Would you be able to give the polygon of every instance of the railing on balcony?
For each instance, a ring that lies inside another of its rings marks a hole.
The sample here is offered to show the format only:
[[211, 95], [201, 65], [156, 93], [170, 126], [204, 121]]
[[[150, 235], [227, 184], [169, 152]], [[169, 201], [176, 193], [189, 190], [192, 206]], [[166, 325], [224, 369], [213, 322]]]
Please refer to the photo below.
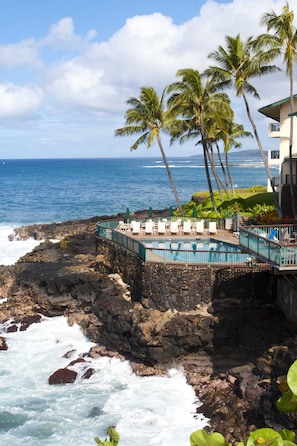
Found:
[[292, 270], [297, 270], [297, 225], [291, 224], [286, 225], [270, 226], [256, 226], [240, 227], [239, 231], [240, 243], [241, 245], [258, 258], [268, 263], [275, 268], [281, 271]]

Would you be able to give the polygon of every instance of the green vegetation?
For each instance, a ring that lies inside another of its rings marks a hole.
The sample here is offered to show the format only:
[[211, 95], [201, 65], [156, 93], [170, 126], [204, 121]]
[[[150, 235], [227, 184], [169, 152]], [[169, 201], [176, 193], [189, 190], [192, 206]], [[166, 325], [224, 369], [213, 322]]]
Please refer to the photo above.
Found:
[[192, 200], [184, 205], [184, 214], [188, 217], [195, 215], [199, 218], [225, 218], [232, 217], [234, 213], [239, 213], [242, 215], [253, 217], [260, 217], [268, 213], [274, 213], [275, 208], [274, 203], [273, 193], [265, 192], [265, 188], [261, 186], [253, 186], [249, 188], [237, 190], [236, 198], [228, 199], [227, 195], [223, 193], [223, 197], [217, 192], [213, 192], [213, 197], [216, 203], [216, 211], [213, 210], [212, 202], [208, 192], [201, 192], [193, 194], [194, 202]]
[[[259, 445], [264, 446], [295, 446], [294, 440], [295, 436], [294, 432], [284, 429], [280, 433], [270, 428], [261, 428], [251, 433], [249, 437], [243, 442], [239, 442], [237, 446], [255, 446]], [[218, 433], [214, 433], [210, 434], [203, 430], [198, 430], [193, 433], [190, 437], [190, 446], [231, 446], [231, 443], [227, 443], [222, 435]]]
[[109, 435], [109, 440], [105, 439], [106, 440], [102, 441], [97, 437], [94, 438], [95, 442], [99, 445], [110, 446], [117, 446], [119, 442], [120, 438], [119, 434], [118, 433], [113, 426], [109, 426], [107, 430], [107, 432]]

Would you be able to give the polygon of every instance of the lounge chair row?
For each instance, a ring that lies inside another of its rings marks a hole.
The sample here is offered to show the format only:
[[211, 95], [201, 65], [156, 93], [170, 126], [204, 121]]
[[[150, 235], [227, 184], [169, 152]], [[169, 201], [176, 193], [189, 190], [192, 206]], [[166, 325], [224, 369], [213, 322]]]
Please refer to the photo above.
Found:
[[151, 235], [156, 234], [161, 235], [170, 234], [175, 235], [182, 234], [186, 235], [195, 234], [203, 234], [207, 233], [212, 234], [217, 234], [217, 227], [216, 222], [209, 222], [208, 227], [209, 228], [205, 228], [204, 221], [205, 220], [195, 221], [186, 220], [182, 222], [181, 220], [170, 221], [162, 220], [155, 222], [151, 220], [148, 220], [143, 223], [139, 221], [132, 221], [129, 225], [121, 221], [117, 229], [131, 232], [134, 235], [142, 234], [145, 235]]

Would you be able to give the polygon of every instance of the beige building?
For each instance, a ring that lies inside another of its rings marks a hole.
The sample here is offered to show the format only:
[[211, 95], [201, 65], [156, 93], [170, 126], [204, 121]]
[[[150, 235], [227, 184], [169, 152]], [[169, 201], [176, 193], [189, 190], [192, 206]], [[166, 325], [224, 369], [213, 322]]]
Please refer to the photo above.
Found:
[[[280, 200], [281, 207], [284, 215], [292, 216], [290, 186], [290, 164], [289, 159], [290, 147], [289, 143], [291, 114], [290, 99], [289, 97], [263, 107], [258, 110], [273, 121], [269, 123], [269, 136], [275, 138], [279, 138], [279, 151], [270, 151], [268, 157], [268, 161], [270, 165], [279, 165], [279, 178], [275, 178], [275, 186], [279, 186]], [[297, 197], [297, 115], [297, 95], [294, 95], [293, 139], [292, 150], [293, 183], [295, 188], [295, 194]]]

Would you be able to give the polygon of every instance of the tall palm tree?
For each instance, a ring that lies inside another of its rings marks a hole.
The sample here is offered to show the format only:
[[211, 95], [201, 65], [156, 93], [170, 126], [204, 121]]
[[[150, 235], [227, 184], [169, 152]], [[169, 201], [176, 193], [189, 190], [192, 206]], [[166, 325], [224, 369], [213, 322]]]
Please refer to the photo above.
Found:
[[171, 133], [172, 139], [179, 138], [181, 142], [189, 138], [201, 138], [203, 150], [204, 163], [209, 192], [214, 210], [217, 209], [214, 197], [209, 170], [208, 157], [208, 141], [206, 125], [207, 117], [211, 110], [215, 108], [216, 104], [224, 102], [229, 105], [229, 98], [225, 93], [216, 93], [216, 85], [211, 79], [207, 79], [205, 83], [202, 80], [202, 76], [198, 70], [190, 69], [182, 69], [177, 72], [177, 76], [181, 80], [168, 86], [166, 90], [170, 96], [168, 100], [169, 108], [176, 118], [180, 116], [180, 131], [176, 131], [176, 134]]
[[183, 210], [174, 182], [161, 139], [161, 131], [169, 132], [170, 127], [174, 126], [174, 119], [171, 119], [168, 112], [165, 108], [164, 91], [160, 98], [153, 87], [141, 87], [140, 98], [132, 97], [126, 101], [130, 107], [125, 114], [125, 127], [116, 129], [115, 132], [115, 136], [129, 136], [138, 134], [142, 134], [131, 147], [131, 150], [136, 150], [140, 144], [145, 143], [147, 148], [151, 147], [155, 140], [157, 141], [166, 169], [175, 199], [182, 216], [184, 216]]
[[251, 133], [245, 130], [243, 125], [238, 123], [234, 122], [232, 115], [232, 119], [225, 118], [227, 116], [220, 115], [217, 120], [218, 132], [218, 137], [222, 140], [224, 145], [225, 165], [227, 173], [228, 180], [225, 181], [231, 187], [234, 198], [236, 197], [236, 193], [231, 174], [229, 162], [229, 152], [233, 146], [234, 149], [242, 147], [242, 143], [237, 139], [244, 137], [252, 137]]
[[[278, 54], [283, 54], [283, 60], [286, 65], [286, 73], [289, 77], [290, 85], [290, 107], [291, 115], [294, 111], [294, 95], [293, 91], [294, 87], [294, 63], [296, 62], [297, 54], [297, 30], [294, 24], [294, 12], [290, 8], [287, 1], [280, 15], [278, 15], [273, 11], [264, 14], [262, 18], [261, 23], [266, 26], [268, 32], [273, 32], [273, 34], [264, 34], [258, 37], [258, 41], [262, 44], [275, 49]], [[293, 177], [292, 147], [293, 145], [293, 116], [290, 116], [290, 123], [289, 148], [290, 184], [290, 189], [293, 215], [295, 220], [297, 218], [295, 196]]]
[[256, 98], [260, 98], [258, 93], [254, 87], [249, 81], [252, 78], [259, 77], [265, 74], [274, 72], [280, 70], [274, 65], [270, 65], [270, 61], [275, 57], [275, 51], [271, 50], [264, 51], [256, 49], [254, 39], [250, 36], [245, 42], [241, 38], [239, 33], [236, 37], [226, 36], [226, 48], [219, 46], [217, 50], [209, 54], [209, 58], [217, 62], [218, 66], [210, 66], [205, 72], [216, 77], [221, 84], [221, 88], [235, 87], [236, 95], [243, 98], [248, 118], [251, 124], [253, 131], [272, 189], [276, 208], [279, 214], [281, 214], [279, 203], [272, 176], [269, 167], [268, 162], [259, 137], [256, 126], [251, 114], [249, 105], [246, 94], [250, 94]]

